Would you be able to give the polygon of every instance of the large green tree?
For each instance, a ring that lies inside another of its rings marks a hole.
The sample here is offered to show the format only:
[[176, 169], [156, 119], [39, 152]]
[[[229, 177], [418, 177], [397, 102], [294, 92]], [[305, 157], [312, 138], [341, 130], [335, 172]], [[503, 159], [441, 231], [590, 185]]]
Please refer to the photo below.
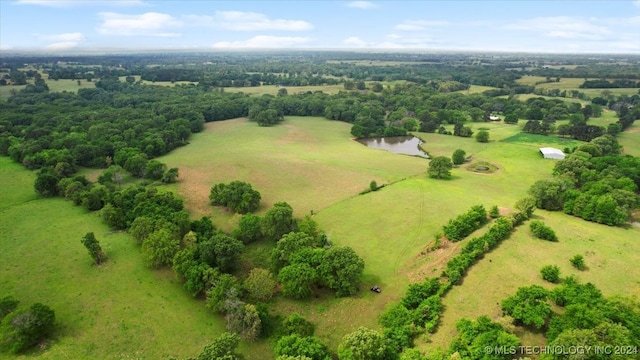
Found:
[[549, 294], [547, 290], [537, 285], [531, 285], [531, 286], [519, 288], [514, 296], [509, 297], [502, 301], [502, 308], [505, 313], [512, 317], [517, 321], [525, 325], [529, 325], [539, 329], [545, 325], [548, 318], [551, 314], [551, 309], [547, 301]]
[[244, 358], [235, 351], [240, 342], [240, 338], [238, 335], [231, 333], [224, 333], [217, 338], [212, 342], [204, 347], [203, 351], [198, 355], [197, 360], [240, 360]]
[[272, 241], [278, 241], [283, 235], [295, 230], [296, 228], [296, 222], [293, 216], [293, 209], [287, 202], [278, 202], [270, 209], [267, 212], [262, 219], [261, 226], [262, 232], [266, 238]]
[[351, 247], [333, 247], [325, 252], [321, 263], [318, 267], [318, 272], [322, 282], [328, 287], [336, 292], [336, 296], [347, 296], [355, 294], [357, 292], [364, 266], [364, 262], [355, 252]]
[[340, 360], [386, 360], [394, 359], [395, 355], [389, 347], [383, 335], [374, 330], [363, 327], [360, 327], [355, 331], [346, 335], [340, 344], [338, 350], [338, 356]]
[[252, 188], [251, 184], [239, 181], [233, 181], [228, 184], [222, 183], [218, 183], [212, 187], [209, 197], [212, 205], [219, 205], [224, 206], [237, 213], [241, 213], [242, 214], [254, 211], [258, 208], [261, 197], [260, 193]]
[[49, 306], [39, 303], [35, 303], [31, 307], [23, 309], [17, 308], [6, 315], [0, 324], [0, 350], [5, 352], [16, 353], [24, 352], [38, 343], [50, 335], [54, 328], [55, 318], [55, 313]]
[[453, 168], [453, 164], [450, 158], [443, 156], [439, 156], [434, 158], [430, 161], [428, 169], [428, 173], [430, 177], [438, 179], [445, 178], [449, 178], [451, 175], [451, 169]]

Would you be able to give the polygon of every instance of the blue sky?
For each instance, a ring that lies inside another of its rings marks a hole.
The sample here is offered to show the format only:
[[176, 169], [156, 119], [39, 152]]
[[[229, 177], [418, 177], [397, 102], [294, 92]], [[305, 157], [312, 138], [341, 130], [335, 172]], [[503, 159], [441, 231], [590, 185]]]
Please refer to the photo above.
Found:
[[539, 0], [535, 1], [506, 0], [498, 1], [293, 1], [204, 1], [90, 0], [0, 0], [0, 50], [82, 51], [89, 50], [150, 50], [161, 49], [204, 50], [249, 49], [350, 49], [506, 51], [580, 53], [640, 53], [640, 0], [566, 1]]

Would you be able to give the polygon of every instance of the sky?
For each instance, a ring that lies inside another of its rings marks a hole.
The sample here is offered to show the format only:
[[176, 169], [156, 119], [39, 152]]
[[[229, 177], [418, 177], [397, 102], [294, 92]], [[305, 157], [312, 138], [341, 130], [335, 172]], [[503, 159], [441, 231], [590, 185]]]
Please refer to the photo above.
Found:
[[11, 51], [40, 51], [49, 52], [177, 50], [325, 49], [429, 51], [488, 51], [566, 53], [623, 53], [640, 54], [640, 0], [564, 0], [438, 1], [341, 1], [335, 0], [235, 1], [67, 0], [0, 0], [0, 53]]

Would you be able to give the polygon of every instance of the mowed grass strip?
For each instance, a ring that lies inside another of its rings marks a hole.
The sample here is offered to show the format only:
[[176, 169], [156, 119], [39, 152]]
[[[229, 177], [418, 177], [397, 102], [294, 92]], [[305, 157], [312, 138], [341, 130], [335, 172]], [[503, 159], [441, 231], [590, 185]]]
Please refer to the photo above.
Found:
[[[139, 248], [126, 233], [113, 233], [103, 223], [96, 213], [90, 213], [63, 199], [34, 199], [33, 186], [34, 173], [10, 163], [8, 158], [0, 158], [0, 180], [2, 184], [0, 222], [0, 296], [12, 295], [26, 305], [41, 302], [50, 306], [56, 313], [56, 328], [54, 337], [45, 350], [17, 358], [37, 357], [44, 359], [147, 359], [180, 358], [197, 355], [205, 345], [224, 331], [224, 320], [206, 309], [202, 300], [190, 298], [171, 270], [155, 271], [143, 266]], [[106, 263], [100, 267], [93, 266], [89, 255], [79, 240], [88, 232], [94, 232], [108, 256]]]

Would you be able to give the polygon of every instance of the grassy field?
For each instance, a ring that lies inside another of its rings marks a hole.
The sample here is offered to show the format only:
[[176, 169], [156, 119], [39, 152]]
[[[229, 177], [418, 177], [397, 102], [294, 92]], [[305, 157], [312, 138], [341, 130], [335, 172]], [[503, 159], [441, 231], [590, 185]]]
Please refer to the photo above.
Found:
[[[637, 264], [640, 251], [640, 228], [632, 227], [625, 229], [617, 227], [613, 228], [589, 222], [557, 212], [537, 210], [533, 219], [542, 220], [556, 231], [559, 239], [557, 243], [546, 242], [532, 237], [526, 223], [517, 229], [513, 235], [471, 268], [462, 285], [454, 287], [444, 299], [445, 310], [438, 332], [432, 336], [430, 343], [423, 343], [418, 347], [430, 353], [439, 347], [446, 347], [456, 332], [455, 323], [460, 317], [475, 318], [481, 315], [487, 315], [494, 319], [500, 317], [502, 313], [499, 303], [505, 298], [514, 294], [517, 287], [535, 284], [551, 289], [553, 285], [542, 280], [539, 273], [540, 268], [545, 265], [556, 265], [560, 268], [562, 277], [574, 275], [582, 282], [591, 282], [604, 292], [605, 296], [619, 295], [640, 297], [640, 269], [632, 264]], [[544, 338], [539, 334], [533, 334], [519, 329], [517, 333], [525, 345], [544, 345]], [[568, 259], [576, 254], [582, 254], [588, 267], [587, 271], [579, 271], [572, 267]]]
[[[0, 157], [0, 180], [2, 184], [0, 198], [0, 296], [12, 295], [26, 304], [42, 301], [56, 311], [56, 336], [46, 349], [18, 358], [67, 359], [155, 359], [194, 356], [224, 329], [223, 320], [206, 309], [202, 301], [189, 297], [171, 271], [152, 271], [142, 265], [138, 247], [126, 233], [111, 233], [95, 213], [91, 214], [63, 199], [36, 199], [32, 186], [34, 174], [4, 157]], [[81, 245], [80, 240], [88, 232], [94, 232], [109, 257], [106, 263], [99, 267], [92, 266], [87, 250]]]
[[[625, 95], [632, 96], [630, 95], [638, 94], [638, 88], [622, 88], [600, 89], [583, 89], [579, 87], [584, 83], [584, 78], [561, 78], [559, 82], [552, 82], [535, 85], [538, 82], [545, 81], [547, 77], [539, 76], [525, 76], [515, 81], [520, 84], [535, 86], [538, 88], [547, 89], [557, 89], [570, 91], [575, 90], [582, 92], [591, 98], [601, 96], [603, 91], [607, 90], [612, 94], [616, 96]], [[588, 79], [592, 81], [596, 79]], [[554, 81], [555, 78], [551, 77]]]
[[265, 85], [254, 87], [230, 87], [224, 88], [224, 92], [240, 92], [251, 95], [263, 95], [265, 94], [276, 95], [281, 88], [287, 89], [287, 93], [293, 95], [292, 94], [320, 91], [330, 94], [335, 94], [342, 90], [345, 90], [343, 84], [339, 84], [335, 85], [304, 86], [287, 86]]
[[[178, 192], [193, 217], [210, 216], [217, 226], [229, 232], [240, 217], [208, 204], [209, 189], [217, 182], [248, 181], [263, 195], [259, 215], [280, 200], [292, 204], [297, 217], [311, 213], [336, 246], [350, 246], [366, 261], [361, 290], [353, 297], [337, 299], [326, 293], [306, 301], [277, 300], [273, 309], [284, 316], [295, 311], [317, 324], [316, 334], [334, 350], [345, 334], [361, 326], [378, 328], [377, 317], [391, 303], [400, 300], [409, 284], [440, 273], [450, 258], [458, 253], [464, 242], [448, 243], [434, 253], [424, 250], [446, 222], [476, 204], [497, 205], [506, 213], [537, 179], [550, 178], [555, 161], [543, 159], [537, 149], [542, 146], [574, 146], [579, 142], [520, 133], [521, 126], [501, 123], [470, 123], [475, 133], [483, 128], [490, 132], [490, 143], [479, 143], [474, 139], [416, 132], [425, 143], [421, 146], [432, 156], [450, 156], [457, 149], [466, 150], [470, 162], [454, 169], [450, 180], [437, 180], [426, 177], [428, 160], [368, 148], [350, 138], [350, 124], [318, 118], [286, 117], [282, 124], [272, 127], [260, 127], [244, 118], [210, 123], [186, 145], [159, 159], [170, 167], [180, 168], [179, 182], [162, 188]], [[32, 189], [33, 174], [0, 157], [1, 200], [0, 213], [0, 288], [27, 302], [42, 301], [56, 309], [60, 324], [58, 336], [42, 358], [158, 358], [193, 356], [223, 328], [222, 320], [205, 309], [201, 300], [190, 299], [170, 271], [151, 271], [142, 266], [138, 249], [125, 233], [110, 233], [97, 216], [60, 199], [36, 199]], [[560, 236], [557, 244], [532, 239], [526, 225], [470, 269], [462, 286], [455, 287], [443, 300], [446, 306], [438, 332], [427, 342], [417, 339], [418, 348], [428, 353], [447, 345], [455, 331], [454, 324], [460, 317], [500, 316], [499, 302], [521, 286], [543, 283], [538, 273], [543, 264], [557, 264], [564, 275], [575, 274], [583, 281], [591, 281], [607, 294], [640, 295], [638, 260], [640, 228], [610, 228], [558, 213], [537, 211], [535, 217], [544, 220]], [[79, 240], [88, 231], [94, 231], [111, 258], [104, 266], [93, 268]], [[243, 267], [267, 266], [268, 244], [252, 244], [243, 258]], [[264, 342], [241, 347], [249, 359], [271, 358], [270, 344]], [[492, 163], [498, 170], [492, 174], [479, 174], [466, 170], [467, 166], [480, 161]], [[585, 255], [588, 271], [574, 271], [567, 259], [576, 253]], [[632, 150], [638, 151], [637, 124], [620, 137]], [[520, 333], [526, 345], [544, 341], [540, 334]], [[373, 180], [385, 188], [358, 196]], [[383, 289], [380, 295], [367, 290], [375, 283]], [[19, 278], [29, 278], [29, 283], [20, 283]]]
[[193, 216], [211, 215], [219, 226], [225, 229], [235, 226], [236, 216], [208, 205], [209, 190], [215, 183], [236, 180], [248, 181], [262, 194], [262, 201], [258, 212], [262, 213], [279, 201], [285, 201], [292, 205], [298, 217], [322, 209], [357, 194], [368, 187], [373, 179], [380, 185], [396, 181], [426, 171], [429, 162], [421, 158], [395, 155], [381, 150], [372, 150], [357, 142], [350, 139], [350, 124], [330, 121], [322, 118], [287, 117], [282, 124], [272, 127], [260, 127], [244, 118], [206, 124], [206, 130], [192, 138], [190, 145], [178, 149], [159, 159], [170, 167], [180, 167], [180, 180], [174, 187], [183, 197]]
[[488, 90], [494, 90], [498, 88], [494, 87], [488, 86], [475, 85], [471, 85], [469, 89], [468, 90], [464, 90], [456, 91], [456, 93], [461, 93], [467, 95], [474, 94], [478, 94]]
[[[550, 176], [554, 162], [542, 159], [536, 147], [495, 141], [483, 145], [472, 139], [433, 134], [416, 134], [425, 140], [423, 147], [433, 155], [451, 155], [456, 148], [464, 148], [474, 161], [487, 161], [499, 167], [497, 173], [490, 175], [472, 173], [462, 168], [454, 169], [451, 181], [441, 181], [425, 178], [426, 160], [369, 149], [349, 139], [348, 124], [332, 122], [323, 119], [287, 117], [283, 124], [272, 128], [261, 128], [242, 119], [209, 124], [205, 132], [194, 137], [189, 146], [177, 150], [161, 159], [170, 166], [180, 166], [181, 180], [174, 188], [187, 199], [187, 205], [195, 216], [210, 215], [217, 225], [229, 230], [238, 218], [206, 204], [210, 187], [217, 182], [238, 179], [251, 182], [263, 195], [262, 212], [274, 201], [285, 200], [291, 203], [298, 214], [303, 215], [314, 209], [316, 219], [335, 244], [352, 246], [365, 260], [366, 265], [362, 291], [354, 297], [339, 300], [325, 296], [302, 302], [281, 300], [276, 307], [283, 315], [295, 310], [316, 323], [318, 336], [335, 348], [344, 334], [362, 325], [377, 328], [377, 315], [391, 302], [399, 299], [410, 282], [439, 273], [449, 256], [456, 253], [457, 246], [424, 256], [420, 254], [447, 220], [465, 211], [474, 204], [497, 205], [507, 208], [524, 195], [533, 180]], [[518, 126], [482, 123], [476, 125], [488, 127], [501, 139], [519, 132]], [[373, 178], [380, 184], [404, 179], [375, 192], [355, 197]], [[374, 282], [383, 288], [382, 294], [373, 294], [366, 289]], [[259, 253], [265, 250], [257, 246], [252, 252]]]
[[624, 153], [636, 156], [640, 156], [640, 123], [637, 121], [623, 133], [618, 135], [618, 139], [619, 143], [623, 146]]

